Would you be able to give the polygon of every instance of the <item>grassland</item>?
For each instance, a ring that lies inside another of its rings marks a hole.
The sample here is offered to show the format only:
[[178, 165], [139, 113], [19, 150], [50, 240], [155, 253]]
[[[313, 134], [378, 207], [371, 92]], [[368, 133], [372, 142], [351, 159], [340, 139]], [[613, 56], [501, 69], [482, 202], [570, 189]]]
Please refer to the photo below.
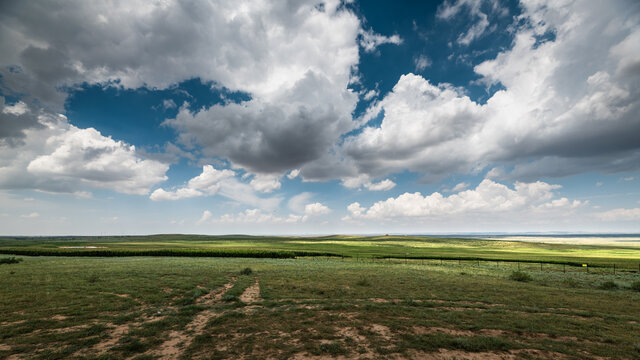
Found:
[[[304, 238], [275, 238], [219, 239], [208, 247], [217, 248], [286, 251], [327, 251], [331, 249], [348, 257], [305, 257], [297, 259], [188, 257], [111, 257], [17, 256], [23, 260], [0, 265], [0, 358], [68, 359], [239, 358], [255, 359], [272, 358], [562, 358], [640, 358], [640, 276], [631, 265], [640, 261], [640, 250], [629, 248], [603, 248], [600, 255], [590, 247], [567, 248], [537, 244], [507, 244], [506, 251], [498, 252], [502, 244], [493, 243], [484, 251], [477, 240], [466, 247], [462, 239], [422, 239], [398, 245], [401, 239], [363, 239], [362, 249], [353, 250], [355, 238], [321, 238], [308, 247]], [[2, 248], [56, 248], [63, 246], [104, 246], [111, 249], [207, 248], [206, 239], [184, 240], [167, 236], [157, 243], [146, 238], [64, 239], [34, 239], [18, 244], [2, 239]], [[588, 273], [581, 268], [544, 265], [530, 263], [403, 259], [410, 247], [416, 255], [453, 253], [457, 256], [487, 256], [558, 260], [553, 254], [566, 258], [591, 259], [629, 264], [627, 270], [614, 274], [604, 267]], [[531, 278], [528, 282], [511, 280], [518, 267]], [[380, 248], [394, 249], [397, 259], [379, 259], [386, 254]], [[333, 247], [326, 243], [343, 239], [348, 243]]]
[[85, 253], [89, 255], [104, 254], [152, 254], [160, 255], [164, 252], [176, 256], [187, 252], [186, 256], [218, 256], [283, 257], [311, 255], [322, 256], [330, 255], [357, 258], [406, 258], [486, 260], [535, 262], [612, 267], [614, 263], [620, 269], [640, 269], [640, 247], [552, 244], [511, 241], [400, 236], [361, 237], [357, 236], [297, 237], [266, 237], [238, 235], [220, 236], [174, 235], [152, 235], [150, 236], [15, 238], [0, 238], [0, 254], [25, 254], [29, 251], [52, 255], [56, 253], [67, 255]]

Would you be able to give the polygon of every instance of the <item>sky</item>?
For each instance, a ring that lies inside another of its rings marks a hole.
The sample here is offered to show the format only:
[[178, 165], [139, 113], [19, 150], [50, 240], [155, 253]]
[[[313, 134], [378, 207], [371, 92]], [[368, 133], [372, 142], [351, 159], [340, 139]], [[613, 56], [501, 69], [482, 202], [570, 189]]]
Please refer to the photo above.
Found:
[[174, 233], [225, 234], [413, 234], [507, 232], [640, 233], [640, 2], [632, 0], [512, 0], [378, 1], [302, 0], [298, 1], [224, 0], [31, 1], [8, 0], [0, 2], [0, 235], [108, 235]]

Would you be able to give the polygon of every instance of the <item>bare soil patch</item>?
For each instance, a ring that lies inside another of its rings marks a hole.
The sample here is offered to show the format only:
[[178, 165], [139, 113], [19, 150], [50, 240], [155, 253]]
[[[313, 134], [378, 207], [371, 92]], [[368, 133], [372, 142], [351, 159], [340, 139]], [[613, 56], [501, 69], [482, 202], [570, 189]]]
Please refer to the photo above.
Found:
[[243, 303], [249, 304], [261, 301], [260, 294], [260, 288], [258, 280], [256, 279], [255, 283], [246, 289], [245, 290], [239, 297], [240, 301], [245, 302]]
[[[193, 319], [182, 331], [171, 331], [167, 340], [158, 347], [147, 352], [146, 355], [158, 356], [163, 359], [179, 359], [184, 349], [188, 347], [192, 341], [193, 337], [201, 333], [208, 322], [211, 318], [220, 315], [209, 309], [199, 312]], [[225, 293], [232, 288], [237, 278], [233, 278], [230, 282], [226, 284], [222, 287], [214, 290], [198, 299], [197, 303], [211, 305], [221, 300]]]

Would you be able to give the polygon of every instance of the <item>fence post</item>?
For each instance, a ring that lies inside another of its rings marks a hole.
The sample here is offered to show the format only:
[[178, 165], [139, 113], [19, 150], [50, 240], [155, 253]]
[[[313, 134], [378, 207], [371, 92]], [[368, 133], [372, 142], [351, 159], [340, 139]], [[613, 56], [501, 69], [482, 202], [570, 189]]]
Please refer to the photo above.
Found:
[[540, 263], [540, 271], [542, 271], [542, 263]]
[[613, 273], [615, 276], [616, 272], [616, 264], [613, 264]]
[[518, 271], [520, 271], [520, 264], [521, 263], [517, 262], [518, 267]]

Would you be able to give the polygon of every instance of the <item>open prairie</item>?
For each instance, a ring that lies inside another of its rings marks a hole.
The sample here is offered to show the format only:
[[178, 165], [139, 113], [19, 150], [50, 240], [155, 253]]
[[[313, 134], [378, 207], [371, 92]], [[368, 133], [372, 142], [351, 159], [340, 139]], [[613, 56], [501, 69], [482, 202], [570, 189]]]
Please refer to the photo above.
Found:
[[[477, 359], [548, 358], [632, 358], [640, 356], [640, 273], [636, 272], [640, 257], [638, 249], [435, 238], [362, 238], [348, 237], [302, 238], [195, 237], [174, 235], [136, 238], [32, 239], [2, 239], [2, 249], [57, 249], [70, 252], [142, 249], [200, 249], [300, 251], [327, 253], [330, 249], [339, 256], [310, 256], [291, 258], [128, 256], [89, 257], [67, 256], [16, 256], [21, 262], [0, 265], [0, 358], [66, 359], [241, 358], [422, 358]], [[616, 274], [608, 267], [563, 266], [563, 261], [592, 263], [596, 265], [617, 264]], [[544, 260], [548, 263], [467, 260], [474, 257], [514, 260]], [[466, 258], [459, 260], [436, 259], [440, 256]]]

